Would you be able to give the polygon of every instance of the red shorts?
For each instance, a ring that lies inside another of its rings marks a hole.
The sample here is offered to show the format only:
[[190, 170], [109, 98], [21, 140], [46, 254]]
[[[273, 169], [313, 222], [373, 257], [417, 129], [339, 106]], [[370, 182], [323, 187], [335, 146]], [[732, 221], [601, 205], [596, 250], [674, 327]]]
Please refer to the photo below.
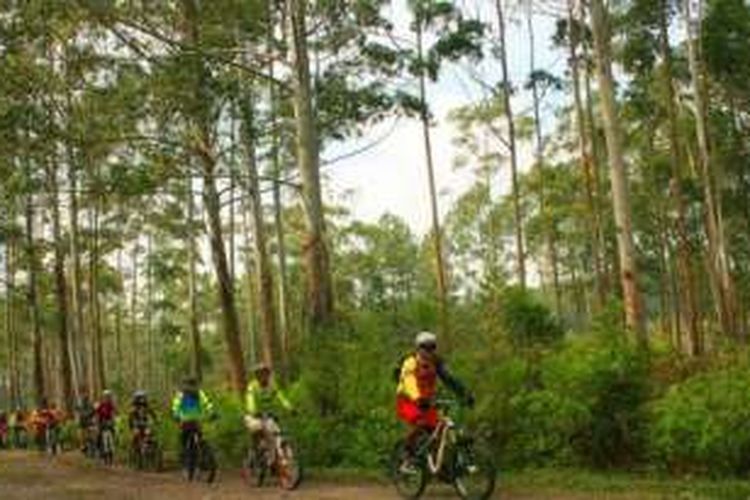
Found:
[[436, 428], [439, 418], [437, 409], [433, 406], [426, 410], [421, 409], [416, 402], [404, 397], [397, 397], [397, 415], [402, 421], [410, 425], [431, 428]]

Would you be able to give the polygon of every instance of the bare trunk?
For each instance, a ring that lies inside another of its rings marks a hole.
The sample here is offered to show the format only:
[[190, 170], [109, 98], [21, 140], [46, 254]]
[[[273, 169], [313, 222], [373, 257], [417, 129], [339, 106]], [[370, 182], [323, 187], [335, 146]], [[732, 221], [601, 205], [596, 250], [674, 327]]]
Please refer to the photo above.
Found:
[[140, 347], [138, 338], [139, 334], [137, 311], [139, 289], [138, 286], [138, 273], [139, 269], [138, 254], [138, 242], [136, 241], [133, 248], [132, 261], [133, 274], [131, 288], [131, 318], [130, 339], [131, 369], [131, 383], [138, 387], [142, 386], [141, 374], [139, 369], [140, 363]]
[[580, 60], [577, 49], [580, 43], [577, 20], [574, 10], [574, 0], [568, 0], [569, 62], [573, 84], [573, 92], [578, 139], [581, 169], [585, 180], [586, 200], [589, 218], [591, 254], [593, 258], [596, 299], [596, 309], [600, 309], [604, 306], [606, 299], [605, 282], [602, 260], [602, 248], [600, 240], [601, 224], [598, 207], [595, 200], [597, 188], [595, 182], [596, 174], [592, 148], [593, 138], [588, 137], [591, 129], [587, 129], [580, 82]]
[[635, 332], [642, 347], [647, 348], [648, 341], [641, 297], [638, 287], [636, 259], [632, 232], [631, 215], [626, 167], [621, 144], [622, 138], [618, 118], [611, 67], [610, 42], [607, 13], [601, 0], [591, 0], [591, 17], [600, 94], [602, 102], [602, 117], [604, 122], [610, 167], [610, 174], [620, 267], [620, 276], [625, 308], [626, 325]]
[[271, 152], [274, 181], [272, 190], [274, 209], [274, 228], [277, 247], [278, 283], [278, 326], [280, 341], [282, 371], [286, 372], [288, 368], [289, 344], [289, 334], [287, 302], [287, 283], [286, 250], [282, 212], [281, 180], [282, 172], [280, 161], [280, 154], [281, 132], [277, 118], [278, 108], [278, 99], [275, 81], [274, 36], [274, 24], [272, 14], [272, 5], [269, 1], [267, 5], [267, 29], [268, 33], [267, 48], [269, 56], [269, 62], [268, 69], [270, 78], [268, 87], [270, 104], [270, 120], [272, 132], [271, 141], [272, 141]]
[[63, 407], [67, 411], [72, 411], [75, 401], [72, 379], [71, 358], [72, 351], [70, 347], [68, 335], [69, 313], [67, 294], [67, 283], [64, 264], [65, 254], [61, 225], [57, 181], [57, 167], [49, 165], [47, 169], [49, 191], [51, 196], [50, 202], [51, 206], [54, 246], [54, 259], [55, 291], [58, 310], [57, 325], [58, 330], [60, 373], [61, 378]]
[[680, 339], [677, 346], [681, 346], [682, 331], [684, 327], [689, 338], [695, 354], [700, 354], [702, 346], [695, 280], [693, 274], [691, 259], [692, 252], [687, 221], [687, 208], [682, 189], [683, 176], [681, 168], [683, 161], [678, 139], [679, 135], [674, 89], [672, 56], [669, 40], [668, 2], [664, 0], [660, 6], [659, 19], [659, 36], [660, 50], [663, 61], [662, 68], [663, 83], [667, 98], [668, 132], [670, 148], [670, 159], [671, 173], [670, 188], [673, 207], [677, 215], [675, 222], [675, 230], [677, 237], [677, 272], [679, 284], [677, 300], [681, 319], [676, 328], [676, 338]]
[[307, 5], [306, 0], [287, 0], [291, 23], [293, 63], [293, 100], [295, 115], [297, 138], [297, 159], [302, 181], [302, 195], [307, 231], [306, 239], [303, 244], [303, 252], [307, 278], [307, 306], [309, 318], [313, 330], [329, 322], [332, 318], [334, 310], [333, 288], [330, 269], [330, 261], [327, 244], [320, 178], [319, 138], [312, 105], [312, 93], [308, 52], [306, 21]]
[[[5, 286], [6, 292], [5, 315], [5, 327], [8, 341], [7, 345], [8, 351], [8, 368], [9, 392], [10, 402], [13, 408], [20, 404], [20, 395], [19, 384], [20, 380], [18, 358], [18, 335], [15, 322], [16, 315], [15, 310], [16, 295], [15, 280], [16, 250], [16, 239], [11, 227], [11, 233], [7, 238], [5, 247], [6, 251], [5, 262]], [[15, 216], [12, 210], [9, 216], [10, 225], [15, 223]]]
[[[117, 379], [118, 384], [122, 384], [124, 382], [123, 371], [123, 366], [122, 331], [123, 311], [125, 302], [124, 295], [124, 283], [122, 293], [116, 300], [115, 336], [116, 367]], [[123, 260], [123, 251], [121, 246], [117, 252], [117, 265], [118, 275], [122, 281], [124, 275]]]
[[190, 308], [189, 319], [189, 324], [192, 346], [192, 370], [195, 377], [201, 382], [203, 378], [201, 333], [198, 318], [196, 266], [197, 256], [195, 225], [195, 201], [193, 197], [193, 186], [192, 177], [189, 177], [187, 188], [187, 215], [188, 237], [188, 288]]
[[90, 392], [87, 358], [87, 338], [85, 328], [84, 300], [82, 294], [82, 280], [79, 233], [78, 212], [77, 174], [72, 151], [70, 151], [68, 172], [70, 189], [69, 210], [70, 238], [71, 270], [72, 281], [71, 286], [71, 306], [74, 312], [71, 316], [73, 329], [71, 337], [73, 341], [75, 355], [77, 362], [79, 378], [84, 387], [78, 388], [84, 392]]
[[701, 12], [697, 13], [697, 28], [692, 19], [691, 0], [684, 0], [687, 37], [688, 56], [693, 94], [695, 101], [695, 121], [698, 149], [699, 171], [704, 190], [706, 231], [708, 242], [709, 271], [717, 314], [723, 333], [729, 335], [738, 335], [738, 331], [735, 286], [731, 274], [725, 237], [721, 222], [721, 210], [718, 193], [711, 170], [712, 160], [709, 145], [709, 136], [707, 118], [707, 86], [697, 40], [700, 33]]
[[[436, 185], [434, 169], [426, 91], [426, 79], [423, 69], [419, 75], [419, 86], [421, 109], [420, 115], [422, 126], [429, 190], [431, 210], [433, 249], [435, 256], [435, 268], [442, 333], [448, 333], [449, 328], [448, 297], [447, 283], [442, 241], [443, 236], [440, 224]], [[423, 57], [423, 35], [421, 14], [417, 17], [417, 38], [418, 56], [421, 61]]]
[[43, 342], [41, 328], [41, 314], [37, 286], [38, 276], [36, 246], [34, 238], [34, 219], [35, 215], [32, 195], [28, 193], [26, 203], [26, 235], [29, 281], [28, 297], [32, 323], [33, 380], [34, 390], [37, 405], [46, 397], [46, 391], [44, 371]]
[[106, 376], [104, 369], [101, 311], [99, 292], [99, 220], [102, 207], [101, 195], [97, 195], [92, 211], [90, 213], [91, 233], [89, 264], [89, 291], [91, 335], [90, 362], [92, 377], [90, 384], [94, 393], [99, 393], [106, 388]]
[[513, 205], [515, 224], [516, 256], [517, 264], [517, 275], [519, 283], [522, 288], [526, 288], [526, 275], [523, 224], [523, 219], [520, 202], [520, 189], [518, 179], [518, 166], [514, 117], [511, 104], [511, 87], [508, 64], [506, 41], [506, 28], [502, 0], [495, 0], [499, 34], [503, 92], [504, 108], [508, 131], [508, 140], [510, 155]]
[[[194, 79], [194, 101], [189, 103], [190, 121], [197, 135], [190, 145], [201, 165], [203, 177], [203, 199], [206, 212], [212, 257], [219, 287], [219, 298], [222, 311], [223, 327], [229, 362], [232, 387], [240, 394], [244, 394], [246, 372], [240, 335], [239, 319], [236, 307], [234, 286], [227, 257], [221, 218], [221, 202], [216, 183], [216, 171], [217, 163], [211, 138], [212, 99], [208, 92], [210, 74], [199, 54], [191, 54]], [[186, 22], [185, 33], [188, 42], [196, 46], [201, 46], [200, 19], [200, 3], [195, 0], [182, 0]]]
[[146, 349], [146, 375], [145, 380], [146, 386], [153, 390], [156, 380], [154, 334], [153, 329], [153, 268], [152, 264], [153, 260], [153, 237], [150, 231], [146, 236], [146, 293], [145, 320], [146, 340], [147, 344]]
[[242, 131], [245, 144], [247, 181], [246, 188], [251, 210], [256, 274], [255, 290], [257, 294], [260, 317], [260, 327], [263, 361], [272, 366], [278, 350], [276, 346], [276, 319], [273, 300], [274, 290], [272, 271], [268, 255], [266, 231], [263, 215], [263, 210], [255, 147], [254, 113], [250, 96], [240, 101], [240, 108], [242, 113], [243, 127]]
[[540, 214], [543, 222], [547, 251], [547, 257], [552, 275], [553, 292], [555, 300], [555, 308], [558, 318], [562, 313], [562, 295], [560, 287], [557, 244], [556, 239], [556, 230], [554, 222], [547, 209], [544, 166], [545, 160], [543, 138], [541, 126], [540, 98], [538, 84], [535, 78], [536, 67], [535, 62], [535, 38], [533, 24], [533, 5], [530, 1], [528, 5], [529, 11], [527, 17], [527, 30], [529, 34], [530, 64], [530, 70], [532, 89], [535, 137], [536, 141], [535, 148], [535, 161], [539, 174], [539, 192]]

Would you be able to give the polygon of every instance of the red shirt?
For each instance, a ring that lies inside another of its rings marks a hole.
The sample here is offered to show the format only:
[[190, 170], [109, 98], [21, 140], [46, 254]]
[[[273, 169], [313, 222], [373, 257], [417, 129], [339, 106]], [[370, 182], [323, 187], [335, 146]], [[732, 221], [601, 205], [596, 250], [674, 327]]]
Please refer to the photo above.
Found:
[[110, 422], [114, 419], [116, 412], [115, 406], [113, 402], [108, 402], [104, 401], [97, 404], [95, 411], [96, 416], [99, 422]]

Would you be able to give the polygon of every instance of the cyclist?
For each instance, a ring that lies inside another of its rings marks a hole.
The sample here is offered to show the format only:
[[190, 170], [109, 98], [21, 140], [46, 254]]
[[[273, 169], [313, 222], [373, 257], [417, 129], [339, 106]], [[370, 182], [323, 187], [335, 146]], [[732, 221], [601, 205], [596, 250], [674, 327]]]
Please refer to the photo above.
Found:
[[26, 413], [20, 406], [11, 414], [10, 427], [12, 434], [13, 445], [17, 448], [25, 448], [27, 444], [26, 442], [27, 430], [27, 422]]
[[76, 409], [77, 418], [78, 422], [79, 438], [81, 445], [81, 450], [85, 453], [90, 450], [86, 450], [87, 444], [87, 436], [95, 424], [95, 418], [96, 416], [94, 407], [87, 394], [84, 394]]
[[188, 441], [191, 435], [204, 419], [217, 419], [213, 404], [204, 391], [200, 389], [197, 379], [193, 377], [188, 377], [183, 381], [182, 388], [175, 396], [172, 402], [171, 410], [173, 419], [179, 424], [181, 429], [180, 444], [180, 452], [181, 462], [184, 462]]
[[156, 415], [153, 409], [149, 406], [147, 394], [144, 390], [136, 390], [133, 395], [131, 406], [128, 416], [128, 424], [133, 436], [132, 445], [135, 449], [148, 435], [152, 425], [156, 419]]
[[47, 430], [54, 430], [58, 424], [57, 417], [57, 413], [54, 408], [50, 406], [46, 397], [43, 397], [38, 408], [31, 414], [30, 423], [34, 433], [34, 437], [38, 447], [43, 452], [47, 445]]
[[8, 437], [9, 433], [9, 421], [7, 413], [4, 411], [0, 410], [0, 448], [4, 448], [9, 447]]
[[115, 418], [117, 414], [117, 410], [113, 398], [112, 391], [105, 389], [102, 393], [102, 398], [96, 405], [94, 411], [95, 420], [98, 428], [98, 444], [101, 450], [101, 438], [105, 429], [111, 431], [113, 436], [115, 431]]
[[397, 391], [397, 414], [400, 420], [407, 424], [409, 430], [407, 436], [407, 449], [413, 453], [418, 438], [423, 431], [432, 431], [438, 424], [439, 416], [435, 403], [438, 379], [444, 384], [468, 406], [473, 406], [474, 398], [461, 382], [448, 371], [444, 362], [437, 354], [437, 335], [424, 331], [417, 334], [415, 341], [415, 351], [404, 358], [400, 366]]
[[244, 418], [245, 426], [251, 434], [252, 449], [257, 449], [262, 440], [280, 432], [278, 425], [271, 416], [274, 410], [282, 410], [291, 411], [292, 407], [289, 401], [282, 391], [278, 389], [273, 380], [271, 367], [264, 363], [259, 363], [254, 368], [254, 378], [248, 383], [246, 391], [246, 414]]

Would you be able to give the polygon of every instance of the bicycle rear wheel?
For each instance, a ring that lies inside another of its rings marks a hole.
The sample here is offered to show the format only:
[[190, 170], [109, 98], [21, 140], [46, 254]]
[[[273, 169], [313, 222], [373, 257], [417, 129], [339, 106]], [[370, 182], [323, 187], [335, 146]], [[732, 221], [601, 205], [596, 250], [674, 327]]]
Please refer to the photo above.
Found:
[[414, 456], [408, 449], [406, 441], [402, 440], [397, 443], [392, 452], [390, 463], [390, 470], [391, 478], [400, 496], [410, 500], [420, 498], [424, 492], [427, 484], [428, 473], [424, 461]]
[[497, 476], [497, 470], [488, 453], [477, 451], [471, 442], [457, 442], [452, 462], [452, 467], [454, 487], [461, 498], [468, 500], [486, 500], [490, 498], [496, 486]]
[[268, 472], [267, 467], [267, 460], [265, 452], [260, 449], [256, 449], [250, 445], [243, 463], [242, 476], [250, 487], [262, 487]]

